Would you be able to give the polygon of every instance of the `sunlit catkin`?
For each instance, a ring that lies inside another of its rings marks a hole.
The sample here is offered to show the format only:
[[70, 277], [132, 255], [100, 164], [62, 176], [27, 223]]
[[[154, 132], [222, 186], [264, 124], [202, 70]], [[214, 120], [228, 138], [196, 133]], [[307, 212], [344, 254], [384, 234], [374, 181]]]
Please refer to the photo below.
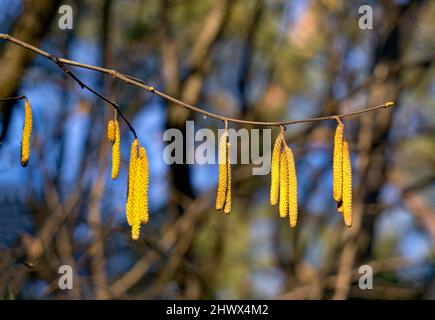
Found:
[[135, 199], [135, 212], [134, 216], [136, 220], [135, 223], [147, 223], [149, 218], [148, 211], [148, 192], [149, 172], [147, 155], [144, 147], [140, 147], [139, 152], [139, 156], [137, 166], [137, 170], [135, 180], [135, 191], [134, 195]]
[[227, 163], [227, 144], [228, 134], [225, 130], [220, 139], [218, 154], [219, 173], [218, 182], [218, 187], [216, 199], [216, 209], [219, 210], [223, 208], [225, 203], [228, 174], [227, 172], [228, 168]]
[[343, 143], [343, 200], [343, 213], [345, 223], [349, 228], [352, 224], [352, 173], [349, 146], [346, 140]]
[[290, 225], [292, 228], [296, 226], [297, 222], [298, 211], [297, 194], [297, 180], [295, 163], [293, 153], [291, 149], [287, 146], [285, 146], [285, 155], [287, 160], [288, 180], [288, 195], [289, 217]]
[[28, 100], [26, 98], [25, 105], [25, 110], [24, 123], [22, 135], [21, 150], [21, 164], [24, 168], [25, 167], [29, 164], [28, 163], [30, 156], [30, 145], [31, 141], [32, 125], [32, 111], [31, 106]]
[[282, 133], [280, 133], [275, 141], [273, 150], [272, 154], [271, 169], [271, 175], [270, 198], [270, 203], [273, 207], [278, 203], [279, 195], [280, 170], [280, 157], [282, 141]]
[[280, 171], [279, 194], [279, 213], [281, 218], [286, 218], [288, 214], [289, 204], [289, 190], [288, 185], [289, 181], [288, 170], [288, 158], [286, 155], [286, 148], [289, 148], [284, 144], [284, 150], [280, 154]]
[[111, 175], [113, 180], [117, 179], [119, 175], [120, 165], [120, 132], [119, 125], [117, 120], [114, 120], [115, 138], [112, 148], [112, 173]]
[[226, 145], [226, 159], [227, 183], [225, 200], [224, 211], [225, 214], [229, 214], [231, 210], [231, 200], [232, 202], [231, 195], [231, 172], [230, 151], [230, 144], [227, 140]]
[[[139, 147], [139, 154], [137, 158], [137, 142], [134, 147], [136, 151], [133, 151], [133, 144], [131, 155], [134, 160], [130, 162], [133, 169], [131, 172], [131, 180], [129, 172], [129, 192], [127, 202], [127, 209], [131, 211], [127, 214], [127, 219], [128, 219], [132, 229], [132, 239], [137, 240], [140, 235], [140, 225], [147, 223], [149, 218], [148, 207], [148, 193], [149, 173], [149, 169], [147, 155], [144, 147]], [[129, 202], [130, 200], [130, 207], [129, 208]]]
[[140, 233], [140, 225], [141, 227], [140, 223], [136, 223], [132, 225], [131, 230], [131, 236], [133, 240], [135, 240], [139, 239]]
[[134, 222], [134, 198], [135, 188], [136, 166], [136, 162], [138, 161], [137, 157], [138, 139], [134, 139], [131, 146], [130, 158], [129, 162], [128, 185], [127, 195], [126, 208], [126, 216], [129, 226], [132, 226]]
[[340, 202], [342, 200], [343, 178], [343, 131], [344, 127], [342, 123], [339, 123], [336, 128], [334, 140], [333, 163], [333, 197], [336, 202]]
[[110, 120], [107, 125], [107, 137], [110, 142], [114, 143], [115, 141], [115, 125], [113, 120]]

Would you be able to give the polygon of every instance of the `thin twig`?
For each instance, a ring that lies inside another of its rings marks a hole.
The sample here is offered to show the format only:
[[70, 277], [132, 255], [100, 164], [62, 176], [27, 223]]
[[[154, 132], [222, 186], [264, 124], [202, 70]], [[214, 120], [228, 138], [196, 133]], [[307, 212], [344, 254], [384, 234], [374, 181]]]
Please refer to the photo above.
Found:
[[135, 130], [128, 120], [125, 116], [120, 109], [120, 106], [115, 102], [91, 88], [80, 80], [70, 69], [66, 67], [64, 63], [60, 61], [59, 57], [52, 56], [51, 60], [52, 60], [66, 73], [80, 85], [82, 89], [86, 89], [94, 94], [114, 107], [116, 114], [120, 113], [119, 114], [123, 119], [126, 123], [130, 130], [133, 134], [136, 139], [137, 135]]
[[338, 118], [342, 118], [354, 116], [364, 113], [374, 111], [383, 108], [387, 108], [393, 106], [394, 102], [387, 102], [383, 104], [371, 107], [366, 107], [353, 112], [328, 116], [304, 119], [269, 122], [245, 120], [241, 119], [228, 117], [213, 113], [182, 101], [156, 89], [152, 86], [147, 85], [141, 80], [129, 75], [121, 73], [115, 70], [91, 65], [55, 56], [47, 52], [6, 34], [0, 33], [0, 38], [25, 48], [37, 54], [53, 61], [62, 68], [62, 70], [70, 75], [79, 84], [109, 103], [119, 111], [121, 116], [126, 122], [130, 129], [135, 134], [134, 130], [120, 110], [118, 105], [92, 89], [85, 85], [64, 66], [69, 65], [95, 71], [109, 75], [122, 81], [140, 88], [155, 94], [168, 101], [192, 111], [197, 112], [209, 117], [224, 121], [249, 125], [270, 126], [281, 126], [300, 123], [313, 122], [327, 120], [334, 120]]
[[10, 97], [0, 98], [0, 102], [4, 102], [16, 100], [26, 99], [26, 96], [22, 95], [24, 96], [20, 96]]

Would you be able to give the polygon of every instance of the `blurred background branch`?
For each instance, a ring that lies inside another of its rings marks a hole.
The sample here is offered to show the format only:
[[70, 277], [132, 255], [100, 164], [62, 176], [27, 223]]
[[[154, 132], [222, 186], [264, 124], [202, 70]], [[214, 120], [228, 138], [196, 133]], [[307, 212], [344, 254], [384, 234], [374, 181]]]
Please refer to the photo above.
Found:
[[[269, 298], [292, 299], [431, 299], [435, 298], [434, 142], [434, 60], [435, 2], [419, 0], [401, 1], [384, 0], [370, 3], [374, 13], [373, 29], [361, 30], [358, 26], [360, 1], [328, 0], [229, 1], [127, 0], [72, 0], [74, 29], [61, 31], [57, 24], [60, 1], [5, 1], [0, 2], [0, 32], [59, 56], [91, 66], [105, 66], [101, 73], [72, 66], [77, 77], [120, 105], [149, 153], [151, 173], [151, 221], [140, 241], [131, 242], [124, 216], [127, 170], [121, 170], [119, 181], [111, 183], [109, 167], [110, 147], [105, 140], [105, 124], [112, 115], [95, 96], [74, 85], [53, 63], [6, 41], [0, 43], [0, 98], [26, 95], [32, 103], [35, 116], [31, 163], [22, 170], [18, 160], [23, 108], [13, 107], [21, 101], [7, 101], [0, 104], [0, 292], [20, 299], [145, 299]], [[295, 124], [287, 128], [286, 137], [295, 154], [299, 183], [300, 220], [295, 231], [280, 221], [277, 211], [268, 205], [269, 176], [251, 176], [252, 165], [234, 165], [234, 210], [228, 217], [216, 213], [213, 207], [217, 168], [212, 165], [165, 164], [162, 158], [164, 129], [177, 128], [185, 133], [185, 120], [195, 120], [195, 128], [221, 128], [222, 121], [172, 105], [178, 102], [147, 95], [137, 88], [178, 98], [192, 106], [201, 105], [205, 111], [247, 121], [273, 122], [283, 119], [305, 119], [352, 113], [362, 105], [376, 106], [392, 100], [397, 106], [346, 120], [345, 125], [352, 152], [354, 179], [354, 222], [352, 228], [345, 228], [331, 198], [332, 121]], [[70, 264], [74, 271], [74, 290], [58, 289], [59, 265]], [[361, 290], [358, 285], [360, 265], [372, 266], [374, 290]], [[131, 137], [122, 134], [122, 169], [127, 167]]]

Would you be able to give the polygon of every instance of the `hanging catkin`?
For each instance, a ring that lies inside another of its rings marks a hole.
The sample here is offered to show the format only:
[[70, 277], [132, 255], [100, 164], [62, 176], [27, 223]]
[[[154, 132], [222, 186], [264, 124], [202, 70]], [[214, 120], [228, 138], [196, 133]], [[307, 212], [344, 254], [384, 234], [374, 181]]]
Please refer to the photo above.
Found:
[[293, 153], [291, 149], [286, 145], [285, 148], [285, 155], [287, 160], [288, 182], [288, 195], [289, 217], [290, 225], [292, 228], [296, 226], [297, 222], [298, 211], [297, 196], [297, 180], [295, 163]]
[[140, 224], [148, 222], [148, 162], [146, 154], [144, 147], [139, 147], [139, 156], [136, 160], [135, 167], [135, 173], [134, 184], [135, 182], [133, 200], [134, 204], [133, 209], [133, 224], [131, 230], [131, 236], [133, 240], [139, 239], [140, 231]]
[[282, 132], [277, 137], [275, 141], [273, 150], [272, 154], [271, 165], [271, 175], [270, 198], [270, 203], [273, 207], [278, 203], [279, 195], [280, 170], [280, 157], [282, 141]]
[[333, 163], [333, 196], [334, 200], [338, 203], [342, 200], [343, 178], [343, 132], [344, 126], [340, 121], [336, 128], [334, 140]]
[[21, 150], [21, 164], [24, 168], [25, 167], [29, 164], [28, 163], [30, 156], [30, 147], [32, 128], [32, 111], [31, 106], [28, 100], [26, 98], [25, 105], [25, 110], [24, 123], [22, 135]]
[[107, 137], [110, 142], [114, 143], [115, 141], [115, 125], [113, 120], [110, 120], [107, 125]]
[[138, 139], [134, 139], [131, 146], [130, 159], [129, 163], [128, 184], [127, 196], [126, 207], [126, 216], [129, 226], [132, 226], [134, 222], [134, 198], [135, 188], [136, 182], [135, 184], [136, 171], [137, 153], [138, 143]]
[[228, 171], [227, 160], [227, 144], [228, 134], [226, 130], [222, 135], [220, 139], [218, 154], [219, 173], [218, 182], [218, 187], [216, 199], [216, 209], [221, 210], [224, 206], [226, 197], [226, 193], [228, 176], [227, 169]]
[[279, 213], [281, 218], [286, 218], [288, 214], [289, 204], [289, 189], [288, 182], [289, 184], [288, 165], [288, 157], [286, 156], [287, 152], [285, 151], [288, 147], [283, 140], [284, 148], [280, 155], [280, 170], [279, 174], [280, 178], [279, 187]]
[[343, 190], [342, 201], [344, 221], [349, 228], [352, 224], [352, 173], [350, 155], [348, 142], [344, 140], [343, 145]]
[[119, 175], [120, 165], [120, 133], [119, 124], [117, 120], [114, 120], [115, 139], [114, 140], [112, 147], [112, 173], [111, 175], [113, 180], [117, 179]]
[[139, 152], [138, 164], [138, 168], [137, 173], [135, 181], [136, 185], [135, 190], [135, 200], [136, 198], [135, 210], [138, 210], [136, 215], [138, 219], [137, 223], [147, 223], [149, 218], [148, 213], [148, 192], [149, 172], [147, 155], [144, 147], [140, 147]]
[[[138, 142], [136, 145], [132, 145], [132, 149], [131, 156], [134, 160], [131, 161], [131, 168], [135, 168], [129, 173], [129, 190], [127, 200], [127, 220], [132, 229], [131, 230], [132, 239], [137, 240], [140, 235], [140, 227], [142, 223], [144, 224], [148, 222], [149, 217], [148, 210], [148, 194], [149, 172], [147, 155], [144, 147], [139, 147], [139, 155], [137, 158], [137, 150]], [[136, 151], [132, 151], [134, 147]]]
[[230, 151], [230, 144], [227, 138], [226, 147], [226, 159], [227, 183], [225, 200], [224, 211], [225, 214], [229, 214], [231, 210], [231, 172]]

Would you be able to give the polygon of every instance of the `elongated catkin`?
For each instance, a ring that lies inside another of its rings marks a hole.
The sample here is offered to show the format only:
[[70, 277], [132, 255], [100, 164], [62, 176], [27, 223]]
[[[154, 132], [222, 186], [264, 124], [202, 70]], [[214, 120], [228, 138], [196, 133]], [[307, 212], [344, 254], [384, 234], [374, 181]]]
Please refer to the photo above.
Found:
[[149, 178], [148, 161], [146, 152], [144, 147], [140, 147], [139, 152], [138, 165], [135, 181], [136, 185], [135, 190], [135, 210], [137, 210], [135, 216], [137, 219], [136, 223], [147, 223], [149, 218], [148, 211], [148, 186]]
[[286, 155], [287, 152], [285, 151], [287, 147], [284, 141], [284, 148], [280, 155], [280, 171], [279, 194], [279, 213], [281, 218], [286, 218], [288, 214], [289, 204], [289, 189], [288, 182], [289, 184], [288, 167], [288, 158]]
[[130, 219], [132, 230], [132, 239], [137, 240], [140, 235], [140, 225], [143, 223], [147, 223], [149, 218], [148, 207], [148, 194], [149, 172], [148, 161], [145, 149], [144, 147], [139, 147], [139, 157], [136, 158], [133, 165], [134, 169], [133, 175], [134, 177], [130, 183], [134, 184], [133, 191], [131, 197], [133, 204], [132, 209], [132, 213]]
[[227, 169], [228, 171], [227, 161], [227, 157], [226, 153], [227, 149], [227, 145], [228, 133], [224, 132], [220, 138], [218, 156], [219, 172], [218, 183], [218, 187], [216, 199], [216, 210], [220, 210], [224, 207], [226, 195], [227, 182], [228, 176]]
[[288, 180], [288, 191], [289, 213], [289, 217], [290, 225], [292, 228], [296, 226], [297, 222], [298, 213], [297, 192], [297, 179], [295, 163], [293, 153], [291, 149], [286, 145], [285, 150], [287, 160]]
[[350, 154], [348, 142], [344, 140], [343, 145], [343, 213], [345, 223], [349, 228], [352, 224], [352, 174]]
[[25, 110], [24, 123], [22, 135], [21, 150], [21, 164], [24, 168], [25, 167], [29, 164], [28, 163], [30, 156], [30, 145], [31, 141], [32, 125], [33, 120], [32, 119], [32, 109], [30, 104], [28, 100], [26, 98], [25, 105]]
[[232, 181], [231, 174], [230, 151], [230, 144], [227, 138], [226, 147], [226, 153], [227, 183], [225, 200], [224, 211], [225, 215], [230, 213], [232, 204], [231, 203], [232, 199], [231, 198], [231, 179]]
[[113, 120], [110, 120], [107, 125], [107, 137], [110, 142], [114, 143], [115, 141], [115, 125]]
[[334, 140], [333, 163], [333, 197], [336, 202], [340, 202], [342, 200], [343, 178], [343, 135], [344, 127], [342, 123], [339, 123], [336, 128]]
[[282, 132], [277, 137], [275, 141], [273, 150], [272, 154], [271, 165], [271, 175], [270, 198], [270, 203], [273, 207], [278, 203], [279, 195], [280, 170], [280, 159], [282, 140]]
[[130, 158], [129, 162], [128, 185], [127, 193], [126, 210], [126, 216], [129, 226], [132, 226], [134, 222], [134, 204], [135, 206], [134, 200], [135, 188], [136, 184], [135, 182], [136, 172], [136, 168], [138, 143], [138, 139], [134, 139], [131, 146]]
[[112, 171], [111, 175], [113, 180], [117, 179], [119, 175], [120, 165], [120, 133], [119, 124], [117, 120], [114, 120], [115, 140], [112, 147]]

